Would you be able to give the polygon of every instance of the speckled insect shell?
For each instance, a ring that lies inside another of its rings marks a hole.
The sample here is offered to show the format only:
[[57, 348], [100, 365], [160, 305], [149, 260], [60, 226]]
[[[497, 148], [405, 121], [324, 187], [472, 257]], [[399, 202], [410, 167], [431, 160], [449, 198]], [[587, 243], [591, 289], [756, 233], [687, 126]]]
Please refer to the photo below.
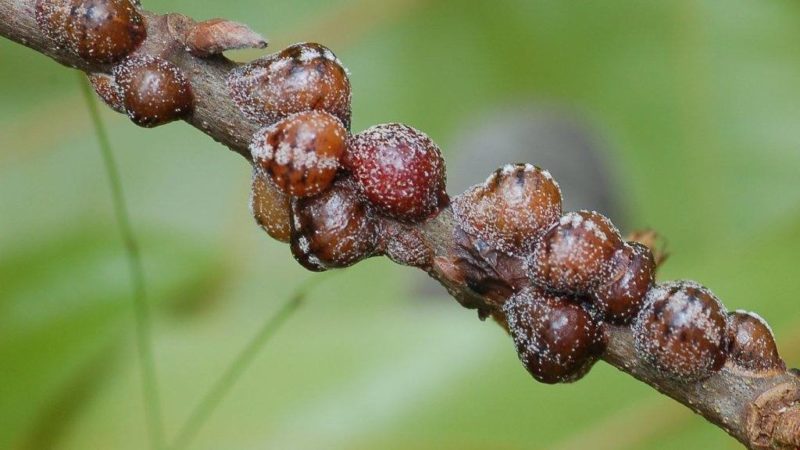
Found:
[[609, 220], [597, 212], [580, 211], [565, 214], [555, 226], [542, 237], [529, 261], [529, 275], [534, 282], [551, 290], [570, 293], [587, 293], [593, 288], [608, 281], [614, 268], [613, 259], [616, 252], [624, 245], [618, 231]]
[[445, 188], [446, 181], [445, 166], [440, 149], [427, 135], [409, 126], [394, 123], [374, 126], [352, 137], [344, 161], [345, 167], [351, 171], [366, 198], [383, 214], [402, 221], [413, 222], [424, 220], [449, 203]]
[[149, 56], [131, 57], [115, 67], [113, 73], [121, 94], [126, 112], [133, 122], [143, 127], [156, 127], [183, 118], [192, 112], [194, 100], [190, 83], [178, 67], [163, 59]]
[[290, 197], [281, 191], [260, 168], [255, 167], [253, 171], [250, 201], [251, 212], [257, 224], [270, 236], [279, 241], [289, 243], [291, 235], [291, 214]]
[[275, 184], [284, 192], [295, 197], [303, 197], [317, 194], [328, 188], [333, 181], [340, 166], [340, 161], [346, 149], [347, 131], [337, 117], [323, 111], [306, 111], [289, 116], [271, 126], [260, 129], [249, 147], [255, 163], [271, 176]]
[[730, 344], [728, 362], [738, 368], [757, 373], [771, 373], [777, 370], [782, 372], [786, 367], [784, 361], [780, 358], [772, 331], [766, 321], [755, 313], [744, 311], [736, 311], [729, 314]]
[[296, 260], [307, 269], [314, 271], [322, 271], [332, 268], [347, 267], [374, 254], [376, 249], [378, 228], [368, 207], [358, 193], [350, 180], [340, 180], [328, 190], [316, 196], [292, 199], [292, 223], [291, 250]]
[[122, 96], [116, 83], [113, 76], [101, 73], [88, 74], [88, 79], [92, 87], [96, 93], [104, 103], [115, 111], [121, 113], [125, 113], [125, 108], [123, 103]]
[[504, 305], [503, 310], [520, 359], [531, 374], [538, 381], [550, 384], [576, 381], [586, 374], [605, 350], [607, 341], [604, 325], [595, 319], [580, 303], [578, 299], [554, 295], [538, 288], [527, 288], [513, 295]]
[[592, 295], [597, 306], [606, 321], [621, 325], [629, 323], [637, 315], [644, 303], [648, 292], [653, 287], [655, 272], [655, 263], [652, 252], [645, 245], [635, 242], [625, 243], [622, 249], [616, 251], [614, 266], [616, 267], [609, 281], [593, 289]]
[[36, 19], [41, 29], [59, 44], [63, 45], [88, 62], [99, 64], [112, 63], [122, 60], [136, 49], [146, 37], [146, 28], [143, 17], [129, 0], [38, 0], [36, 6]]
[[483, 183], [472, 187], [453, 201], [453, 210], [457, 219], [464, 229], [474, 234], [503, 251], [519, 255], [528, 254], [547, 230], [558, 221], [562, 213], [562, 201], [560, 188], [549, 172], [529, 164], [515, 164], [505, 166], [497, 170]]
[[646, 304], [635, 320], [634, 327], [635, 348], [637, 355], [668, 377], [685, 381], [697, 381], [708, 377], [721, 368], [726, 360], [728, 323], [724, 306], [709, 290], [696, 283], [687, 281], [678, 281], [658, 285], [648, 293]]
[[270, 125], [291, 114], [311, 110], [323, 110], [339, 118], [349, 130], [351, 114], [350, 110], [351, 90], [348, 75], [341, 63], [331, 50], [321, 45], [312, 43], [304, 43], [291, 46], [280, 52], [241, 66], [231, 72], [226, 80], [233, 99], [239, 108], [252, 120], [264, 125]]

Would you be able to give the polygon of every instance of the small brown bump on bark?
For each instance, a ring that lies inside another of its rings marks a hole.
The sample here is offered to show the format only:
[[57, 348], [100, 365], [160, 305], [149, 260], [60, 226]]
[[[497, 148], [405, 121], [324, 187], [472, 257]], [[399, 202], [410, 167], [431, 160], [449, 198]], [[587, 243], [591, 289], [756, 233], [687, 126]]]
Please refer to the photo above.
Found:
[[121, 92], [125, 109], [133, 122], [142, 127], [156, 127], [185, 117], [192, 112], [194, 99], [190, 83], [179, 68], [173, 64], [163, 59], [149, 56], [140, 56], [130, 58], [114, 68], [114, 75]]
[[653, 255], [649, 248], [637, 242], [631, 242], [625, 244], [615, 255], [615, 264], [617, 268], [609, 281], [594, 289], [592, 293], [595, 303], [603, 314], [604, 319], [612, 323], [623, 325], [630, 323], [640, 310], [645, 301], [646, 295], [654, 283], [655, 265]]
[[495, 171], [484, 183], [474, 186], [456, 198], [453, 202], [454, 213], [462, 227], [505, 252], [522, 255], [530, 253], [544, 233], [557, 222], [562, 213], [562, 201], [560, 188], [548, 171], [529, 164], [509, 164]]
[[123, 114], [126, 113], [121, 95], [119, 89], [113, 77], [109, 75], [101, 73], [88, 74], [88, 79], [92, 87], [96, 93], [104, 103], [115, 111]]
[[596, 320], [590, 312], [585, 309], [580, 298], [571, 298], [554, 295], [535, 287], [531, 287], [514, 294], [503, 307], [508, 327], [514, 340], [519, 357], [532, 376], [538, 381], [549, 384], [573, 382], [585, 376], [606, 348], [607, 338], [603, 323]]
[[378, 227], [367, 204], [361, 198], [349, 180], [340, 180], [330, 189], [316, 196], [292, 199], [292, 225], [291, 250], [296, 260], [307, 269], [314, 271], [322, 271], [332, 268], [348, 267], [376, 253]]
[[294, 197], [303, 197], [315, 195], [327, 189], [333, 182], [339, 168], [341, 159], [346, 149], [347, 131], [339, 119], [324, 111], [306, 111], [291, 115], [270, 126], [263, 128], [256, 133], [250, 147], [254, 162], [270, 175], [277, 186], [286, 193]]
[[687, 382], [697, 381], [707, 378], [722, 368], [727, 356], [728, 323], [725, 308], [716, 296], [704, 287], [696, 283], [687, 281], [678, 281], [658, 285], [649, 292], [645, 305], [637, 317], [633, 326], [636, 351], [639, 357], [646, 361], [666, 377]]
[[580, 211], [566, 214], [542, 238], [529, 261], [531, 279], [536, 283], [554, 291], [581, 294], [589, 292], [591, 289], [608, 281], [614, 268], [614, 255], [623, 245], [619, 232], [607, 218], [596, 212], [590, 211]]
[[783, 371], [787, 368], [779, 355], [772, 331], [766, 321], [754, 313], [740, 310], [729, 314], [729, 338], [730, 344], [728, 362], [734, 367], [766, 376]]
[[304, 43], [291, 46], [278, 53], [264, 57], [234, 69], [228, 76], [226, 82], [234, 101], [240, 109], [249, 119], [262, 125], [270, 125], [287, 116], [299, 112], [311, 110], [322, 110], [337, 116], [348, 130], [350, 126], [351, 114], [351, 87], [347, 72], [339, 60], [331, 50], [319, 44], [311, 43]]
[[290, 197], [281, 191], [261, 169], [255, 167], [253, 171], [250, 204], [251, 212], [257, 224], [272, 237], [280, 242], [289, 243], [291, 235]]

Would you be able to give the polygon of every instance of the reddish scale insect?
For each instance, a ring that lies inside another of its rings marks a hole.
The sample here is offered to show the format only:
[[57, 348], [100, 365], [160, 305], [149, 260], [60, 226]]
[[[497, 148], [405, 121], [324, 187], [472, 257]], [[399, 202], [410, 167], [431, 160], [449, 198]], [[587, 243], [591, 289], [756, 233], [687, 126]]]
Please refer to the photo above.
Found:
[[251, 62], [232, 71], [226, 80], [233, 99], [239, 107], [250, 119], [265, 125], [270, 125], [291, 114], [311, 110], [324, 110], [338, 117], [348, 130], [350, 126], [350, 113], [351, 90], [348, 75], [341, 63], [329, 49], [321, 45], [312, 43], [295, 44], [276, 54]]
[[343, 163], [353, 174], [365, 196], [382, 213], [393, 218], [410, 222], [416, 222], [427, 218], [449, 202], [445, 189], [446, 178], [444, 162], [439, 148], [427, 135], [410, 127], [399, 124], [383, 124], [368, 129], [352, 138]]
[[585, 293], [610, 279], [613, 268], [613, 259], [616, 251], [622, 248], [623, 242], [618, 231], [607, 218], [596, 212], [581, 211], [564, 215], [557, 224], [542, 239], [529, 261], [529, 274], [533, 281], [552, 290], [574, 293]]
[[292, 223], [291, 250], [296, 260], [307, 269], [314, 271], [323, 271], [330, 268], [347, 267], [374, 254], [377, 243], [377, 227], [366, 204], [360, 197], [351, 182], [343, 181], [334, 184], [331, 189], [313, 197], [292, 199]]
[[617, 324], [623, 325], [629, 323], [638, 313], [644, 303], [647, 294], [653, 285], [656, 265], [652, 253], [649, 248], [640, 243], [632, 242], [626, 244], [617, 252], [615, 265], [617, 269], [609, 281], [593, 290], [593, 297], [605, 320]]
[[730, 344], [728, 361], [738, 367], [749, 371], [770, 373], [776, 370], [781, 371], [786, 369], [784, 361], [780, 358], [771, 328], [761, 317], [751, 312], [737, 311], [729, 314], [730, 332]]
[[36, 6], [36, 16], [37, 22], [44, 32], [58, 43], [67, 47], [86, 61], [97, 64], [113, 63], [121, 60], [134, 51], [146, 37], [146, 27], [143, 18], [129, 0], [38, 0]]
[[688, 382], [700, 380], [710, 376], [724, 365], [726, 358], [728, 323], [724, 306], [709, 290], [693, 282], [679, 281], [658, 285], [648, 293], [646, 304], [635, 320], [634, 330], [635, 348], [638, 355], [667, 376]]
[[550, 384], [576, 381], [585, 375], [605, 350], [607, 342], [604, 325], [598, 321], [574, 299], [551, 294], [537, 288], [528, 288], [515, 294], [505, 303], [503, 310], [520, 359], [534, 378], [541, 382]]
[[290, 197], [283, 193], [271, 180], [268, 175], [258, 168], [254, 168], [253, 172], [250, 205], [251, 212], [258, 225], [277, 241], [289, 243], [291, 235], [291, 215]]
[[544, 232], [557, 222], [562, 213], [562, 201], [560, 188], [549, 172], [528, 164], [506, 165], [494, 172], [484, 183], [473, 187], [453, 201], [453, 211], [464, 229], [503, 251], [523, 255], [530, 252]]
[[323, 111], [308, 111], [292, 115], [271, 126], [263, 128], [257, 132], [250, 148], [254, 161], [268, 173], [279, 188], [286, 193], [296, 197], [315, 195], [327, 189], [333, 181], [340, 165], [340, 160], [346, 149], [347, 131], [337, 118]]
[[114, 68], [114, 75], [122, 97], [125, 110], [133, 122], [142, 127], [156, 127], [182, 118], [190, 114], [193, 108], [193, 96], [190, 84], [179, 68], [163, 59], [148, 56], [128, 58]]

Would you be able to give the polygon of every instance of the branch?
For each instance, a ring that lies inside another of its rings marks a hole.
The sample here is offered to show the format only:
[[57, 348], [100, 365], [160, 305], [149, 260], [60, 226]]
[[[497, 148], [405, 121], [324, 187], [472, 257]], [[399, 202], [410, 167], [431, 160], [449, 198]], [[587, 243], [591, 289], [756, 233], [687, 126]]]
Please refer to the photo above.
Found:
[[[729, 362], [711, 376], [698, 381], [687, 382], [656, 369], [637, 352], [634, 341], [634, 332], [630, 326], [606, 324], [607, 346], [601, 359], [690, 408], [750, 448], [757, 449], [787, 449], [800, 447], [800, 380], [792, 370], [746, 371]], [[188, 84], [191, 90], [191, 106], [181, 119], [252, 162], [249, 144], [263, 123], [240, 109], [232, 97], [225, 79], [238, 65], [219, 54], [225, 50], [244, 46], [263, 47], [266, 41], [246, 27], [217, 19], [200, 23], [180, 14], [159, 15], [140, 10], [147, 35], [132, 55], [166, 60], [178, 69], [177, 85]], [[503, 303], [530, 283], [525, 259], [486, 246], [464, 230], [450, 206], [444, 206], [429, 220], [413, 224], [384, 217], [380, 218], [381, 238], [379, 250], [397, 263], [418, 267], [437, 279], [459, 303], [478, 312], [481, 318], [492, 317], [507, 327]], [[91, 74], [112, 74], [116, 70], [114, 62], [84, 55], [43, 31], [36, 20], [36, 0], [0, 0], [0, 35], [48, 56], [63, 65]], [[128, 0], [106, 0], [114, 3]], [[109, 101], [114, 102], [112, 89]]]

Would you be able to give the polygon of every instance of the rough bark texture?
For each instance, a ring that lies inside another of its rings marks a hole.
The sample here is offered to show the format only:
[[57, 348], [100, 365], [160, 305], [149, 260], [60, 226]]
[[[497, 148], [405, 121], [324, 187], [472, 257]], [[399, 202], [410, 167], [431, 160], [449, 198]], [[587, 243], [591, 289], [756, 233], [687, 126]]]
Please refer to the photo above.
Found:
[[[687, 406], [750, 448], [757, 449], [800, 449], [800, 380], [794, 370], [754, 375], [728, 365], [709, 379], [693, 383], [682, 382], [666, 377], [649, 366], [635, 354], [631, 328], [609, 326], [609, 344], [603, 360]], [[457, 225], [450, 209], [446, 208], [436, 217], [421, 225], [414, 226], [386, 221], [384, 225], [387, 236], [400, 236], [421, 254], [433, 255], [434, 265], [415, 264], [413, 258], [394, 258], [388, 250], [389, 257], [404, 264], [420, 266], [447, 288], [448, 292], [465, 307], [478, 310], [480, 318], [492, 316], [500, 323], [505, 323], [499, 306], [505, 298], [527, 281], [523, 261], [475, 244]], [[237, 65], [218, 54], [200, 58], [187, 51], [187, 36], [197, 22], [179, 14], [159, 15], [142, 11], [147, 23], [148, 37], [136, 53], [164, 58], [179, 67], [190, 81], [195, 97], [194, 111], [185, 121], [249, 161], [248, 141], [259, 127], [246, 118], [232, 100], [225, 82], [226, 75]], [[0, 0], [0, 35], [46, 55], [64, 65], [89, 73], [110, 73], [111, 66], [90, 64], [58, 45], [40, 31], [35, 19], [35, 0]], [[248, 34], [256, 46], [261, 41]], [[207, 53], [215, 53], [220, 49], [213, 49]], [[453, 265], [458, 260], [458, 271]]]

